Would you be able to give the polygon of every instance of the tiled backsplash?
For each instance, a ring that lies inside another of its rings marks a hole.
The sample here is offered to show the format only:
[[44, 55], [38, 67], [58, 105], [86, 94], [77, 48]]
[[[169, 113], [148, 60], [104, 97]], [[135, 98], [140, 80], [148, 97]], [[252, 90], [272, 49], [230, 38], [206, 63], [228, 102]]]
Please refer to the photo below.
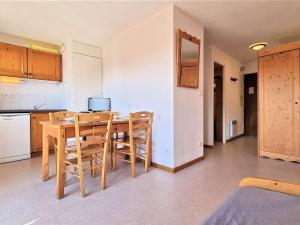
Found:
[[0, 110], [15, 109], [31, 109], [34, 105], [41, 104], [45, 104], [42, 108], [66, 108], [66, 97], [64, 87], [64, 83], [58, 83], [60, 84], [45, 81], [29, 80], [25, 80], [17, 84], [0, 82]]

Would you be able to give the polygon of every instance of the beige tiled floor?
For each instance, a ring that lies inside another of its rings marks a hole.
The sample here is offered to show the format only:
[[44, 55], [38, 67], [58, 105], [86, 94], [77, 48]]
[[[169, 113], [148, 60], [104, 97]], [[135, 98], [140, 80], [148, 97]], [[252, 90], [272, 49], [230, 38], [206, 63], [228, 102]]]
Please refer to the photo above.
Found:
[[[129, 165], [120, 165], [120, 169], [116, 173], [108, 172], [108, 188], [104, 191], [100, 191], [99, 182], [99, 177], [93, 179], [86, 176], [86, 191], [88, 196], [82, 200], [79, 193], [79, 185], [76, 179], [69, 180], [66, 189], [66, 197], [60, 201], [55, 199], [55, 181], [53, 177], [47, 182], [42, 182], [40, 178], [41, 170], [41, 158], [38, 158], [0, 165], [0, 224], [18, 225], [35, 222], [31, 224], [85, 224], [128, 224], [132, 225], [137, 224], [169, 225], [200, 224], [229, 194], [237, 188], [238, 181], [244, 176], [258, 176], [286, 180], [294, 182], [300, 182], [300, 164], [256, 157], [256, 138], [244, 137], [224, 145], [217, 144], [216, 149], [206, 149], [206, 160], [175, 174], [170, 174], [160, 170], [152, 168], [149, 174], [144, 174], [140, 165], [139, 170], [139, 177], [131, 179]], [[52, 169], [50, 174], [54, 175], [52, 163]]]

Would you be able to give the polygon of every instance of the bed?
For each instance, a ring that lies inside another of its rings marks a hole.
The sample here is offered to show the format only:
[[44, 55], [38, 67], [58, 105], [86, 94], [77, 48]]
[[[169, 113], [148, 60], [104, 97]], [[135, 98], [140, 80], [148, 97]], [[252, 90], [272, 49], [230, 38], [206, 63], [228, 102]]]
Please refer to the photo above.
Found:
[[241, 180], [238, 190], [231, 194], [225, 201], [202, 225], [300, 225], [300, 185], [288, 183], [284, 182], [259, 178], [248, 177]]

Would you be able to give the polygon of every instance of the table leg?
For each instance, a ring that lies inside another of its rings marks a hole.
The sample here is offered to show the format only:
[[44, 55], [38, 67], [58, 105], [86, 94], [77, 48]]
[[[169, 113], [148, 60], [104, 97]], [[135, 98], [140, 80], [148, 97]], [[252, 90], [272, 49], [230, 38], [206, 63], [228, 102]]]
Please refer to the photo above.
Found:
[[136, 162], [136, 146], [132, 144], [130, 146], [130, 157], [131, 165], [132, 177], [136, 177], [136, 164], [135, 166]]
[[43, 140], [42, 157], [42, 173], [43, 181], [47, 181], [49, 178], [49, 139], [46, 128], [47, 127], [43, 126]]
[[64, 163], [65, 159], [65, 148], [64, 150], [65, 142], [65, 130], [64, 128], [60, 128], [58, 133], [57, 148], [57, 163], [56, 190], [56, 196], [59, 200], [60, 199], [64, 197], [65, 176], [65, 167]]
[[152, 150], [153, 146], [152, 139], [152, 131], [150, 134], [150, 140], [149, 155], [149, 166], [151, 166], [152, 162], [152, 152], [153, 154]]

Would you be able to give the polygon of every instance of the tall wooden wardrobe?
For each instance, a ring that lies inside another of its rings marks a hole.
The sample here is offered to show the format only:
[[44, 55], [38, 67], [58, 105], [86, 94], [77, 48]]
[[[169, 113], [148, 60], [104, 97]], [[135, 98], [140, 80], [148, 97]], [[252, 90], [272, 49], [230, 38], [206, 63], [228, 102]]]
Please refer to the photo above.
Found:
[[281, 159], [291, 161], [296, 161], [300, 162], [300, 76], [299, 70], [300, 66], [299, 56], [300, 50], [300, 42], [295, 42], [293, 43], [287, 44], [263, 50], [260, 51], [258, 55], [259, 71], [259, 79], [258, 84], [259, 90], [258, 113], [259, 119], [258, 126], [259, 140], [258, 151], [260, 156], [265, 156], [270, 158]]

